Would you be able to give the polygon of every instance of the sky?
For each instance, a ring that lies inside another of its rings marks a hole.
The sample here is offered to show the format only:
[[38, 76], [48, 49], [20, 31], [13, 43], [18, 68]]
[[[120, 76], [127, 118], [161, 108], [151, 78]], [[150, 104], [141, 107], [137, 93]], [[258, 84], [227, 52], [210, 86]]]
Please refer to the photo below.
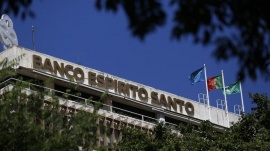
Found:
[[[167, 24], [155, 32], [148, 35], [143, 42], [133, 36], [128, 28], [128, 20], [124, 13], [120, 9], [116, 14], [104, 11], [97, 11], [94, 4], [95, 0], [81, 1], [61, 0], [41, 0], [32, 2], [31, 9], [35, 14], [35, 18], [28, 17], [24, 20], [9, 13], [9, 15], [13, 22], [13, 25], [18, 38], [18, 45], [33, 50], [31, 25], [34, 25], [35, 29], [34, 34], [34, 43], [36, 51], [69, 61], [103, 72], [152, 87], [161, 90], [196, 101], [198, 101], [198, 93], [206, 93], [205, 81], [192, 85], [187, 77], [194, 71], [206, 65], [207, 73], [207, 77], [213, 77], [221, 74], [223, 69], [225, 85], [229, 85], [237, 80], [238, 61], [232, 59], [227, 62], [218, 62], [212, 55], [212, 51], [213, 47], [209, 46], [206, 47], [193, 43], [189, 37], [185, 38], [180, 41], [170, 40], [170, 31], [172, 26], [170, 14], [168, 17]], [[256, 82], [249, 79], [245, 80], [242, 84], [242, 92], [246, 112], [250, 112], [252, 105], [248, 93], [268, 93], [269, 98], [270, 82], [264, 81], [260, 76]], [[230, 112], [234, 112], [234, 105], [241, 105], [241, 98], [239, 93], [232, 95], [227, 95], [228, 107]], [[217, 106], [216, 100], [219, 99], [225, 100], [221, 90], [214, 90], [209, 92], [210, 104], [215, 107]], [[168, 7], [166, 3], [165, 7]]]

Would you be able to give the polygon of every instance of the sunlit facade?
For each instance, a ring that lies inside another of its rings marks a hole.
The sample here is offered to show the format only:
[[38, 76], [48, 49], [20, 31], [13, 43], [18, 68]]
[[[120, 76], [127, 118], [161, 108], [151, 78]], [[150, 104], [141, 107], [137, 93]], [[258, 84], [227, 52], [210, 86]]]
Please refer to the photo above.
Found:
[[[151, 133], [156, 122], [163, 121], [167, 124], [175, 126], [182, 122], [197, 125], [204, 120], [210, 120], [214, 124], [214, 128], [219, 131], [223, 131], [228, 127], [230, 127], [230, 123], [238, 121], [240, 116], [233, 113], [227, 113], [223, 110], [212, 106], [209, 108], [206, 104], [160, 90], [135, 82], [115, 76], [110, 74], [77, 64], [51, 56], [42, 53], [17, 46], [13, 46], [5, 50], [0, 53], [0, 59], [7, 58], [11, 60], [22, 56], [15, 68], [17, 73], [23, 77], [43, 81], [49, 78], [54, 78], [53, 82], [41, 87], [48, 91], [54, 91], [54, 93], [69, 95], [69, 99], [60, 98], [60, 103], [62, 107], [61, 112], [74, 112], [83, 109], [88, 112], [93, 111], [93, 106], [85, 106], [85, 101], [92, 97], [91, 101], [99, 100], [102, 94], [106, 92], [109, 96], [102, 102], [103, 106], [97, 113], [103, 116], [97, 123], [109, 128], [109, 132], [106, 132], [102, 129], [98, 129], [97, 132], [100, 136], [97, 142], [97, 146], [113, 146], [113, 144], [121, 139], [120, 124], [144, 130]], [[79, 86], [73, 90], [69, 83], [77, 84]], [[71, 89], [72, 93], [64, 90]], [[80, 96], [74, 95], [78, 91]]]

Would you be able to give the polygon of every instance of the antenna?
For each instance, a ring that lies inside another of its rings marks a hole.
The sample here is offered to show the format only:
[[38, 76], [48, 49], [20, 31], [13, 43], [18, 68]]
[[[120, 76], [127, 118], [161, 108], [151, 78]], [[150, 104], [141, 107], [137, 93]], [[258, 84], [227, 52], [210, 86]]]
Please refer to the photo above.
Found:
[[32, 45], [34, 52], [35, 50], [34, 37], [34, 30], [35, 28], [32, 24], [32, 29], [31, 27], [32, 31]]

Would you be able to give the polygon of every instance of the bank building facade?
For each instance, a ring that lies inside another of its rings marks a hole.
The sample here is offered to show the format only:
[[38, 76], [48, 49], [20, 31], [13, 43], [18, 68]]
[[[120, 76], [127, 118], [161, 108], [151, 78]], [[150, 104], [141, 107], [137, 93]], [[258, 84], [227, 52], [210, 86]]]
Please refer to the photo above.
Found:
[[[103, 117], [100, 121], [105, 126], [111, 129], [111, 136], [104, 132], [99, 131], [100, 137], [97, 142], [97, 146], [110, 146], [121, 139], [121, 134], [120, 125], [123, 124], [136, 128], [151, 132], [156, 122], [162, 121], [166, 124], [175, 126], [182, 122], [197, 125], [202, 121], [211, 119], [215, 129], [222, 132], [229, 127], [231, 122], [237, 122], [241, 115], [230, 112], [226, 113], [225, 110], [211, 106], [210, 109], [206, 104], [154, 88], [100, 71], [45, 54], [18, 46], [17, 35], [15, 33], [0, 39], [5, 49], [0, 52], [0, 61], [7, 57], [9, 61], [20, 57], [15, 67], [17, 74], [30, 79], [36, 79], [43, 81], [49, 78], [54, 78], [53, 82], [47, 85], [42, 85], [43, 88], [65, 93], [70, 82], [78, 85], [77, 89], [81, 94], [81, 96], [73, 96], [71, 93], [69, 99], [60, 99], [61, 106], [67, 110], [73, 111], [82, 109], [92, 111], [91, 106], [85, 106], [84, 101], [91, 97], [99, 99], [105, 91], [109, 96], [102, 103], [102, 107], [97, 113]], [[13, 22], [8, 18], [1, 17], [9, 22]], [[10, 28], [10, 24], [5, 25]], [[9, 42], [5, 41], [5, 38], [9, 40]]]

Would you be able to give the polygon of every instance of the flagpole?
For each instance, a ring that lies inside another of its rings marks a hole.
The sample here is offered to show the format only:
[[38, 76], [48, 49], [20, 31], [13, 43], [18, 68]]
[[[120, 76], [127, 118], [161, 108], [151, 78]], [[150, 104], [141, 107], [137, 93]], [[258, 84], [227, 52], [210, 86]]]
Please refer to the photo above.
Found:
[[228, 123], [228, 127], [230, 127], [229, 121], [228, 108], [226, 94], [225, 90], [225, 86], [224, 77], [223, 70], [221, 70], [222, 74], [223, 90], [224, 97], [226, 109], [225, 111], [227, 118]]
[[206, 95], [207, 99], [207, 103], [209, 114], [209, 120], [211, 123], [211, 112], [210, 108], [211, 110], [210, 106], [210, 102], [208, 90], [207, 77], [206, 70], [206, 66], [204, 63], [204, 73], [205, 77], [206, 91], [207, 97]]
[[241, 81], [239, 81], [240, 85], [240, 92], [242, 105], [242, 110], [244, 114], [245, 112], [244, 107], [244, 103], [243, 99], [242, 90]]

